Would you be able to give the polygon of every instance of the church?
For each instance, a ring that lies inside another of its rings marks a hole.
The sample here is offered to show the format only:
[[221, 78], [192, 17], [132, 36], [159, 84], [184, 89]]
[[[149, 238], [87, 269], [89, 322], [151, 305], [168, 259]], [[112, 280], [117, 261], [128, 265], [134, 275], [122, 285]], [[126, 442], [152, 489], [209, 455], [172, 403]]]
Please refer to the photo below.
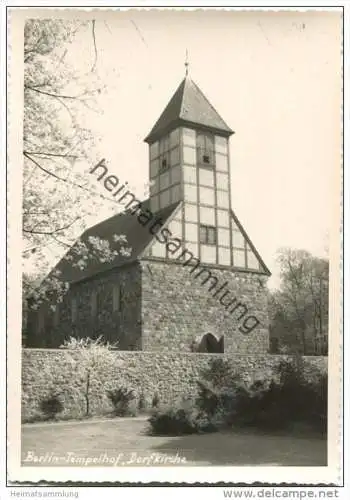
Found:
[[[131, 202], [124, 193], [125, 210], [88, 229], [80, 238], [87, 243], [91, 237], [107, 240], [112, 248], [118, 245], [116, 235], [124, 235], [130, 252], [117, 252], [112, 261], [91, 260], [85, 268], [74, 266], [71, 259], [63, 258], [56, 266], [62, 280], [70, 284], [62, 302], [55, 305], [54, 312], [46, 303], [31, 319], [27, 347], [59, 347], [69, 336], [98, 338], [101, 334], [106, 341], [117, 344], [120, 350], [263, 354], [268, 352], [269, 344], [266, 283], [270, 273], [233, 209], [231, 197], [231, 172], [229, 142], [233, 132], [186, 71], [185, 76], [145, 140], [149, 150], [149, 172], [150, 198], [140, 203], [130, 192]], [[113, 183], [104, 163], [100, 163], [89, 172], [108, 189]], [[142, 218], [146, 212], [153, 223], [146, 224]]]

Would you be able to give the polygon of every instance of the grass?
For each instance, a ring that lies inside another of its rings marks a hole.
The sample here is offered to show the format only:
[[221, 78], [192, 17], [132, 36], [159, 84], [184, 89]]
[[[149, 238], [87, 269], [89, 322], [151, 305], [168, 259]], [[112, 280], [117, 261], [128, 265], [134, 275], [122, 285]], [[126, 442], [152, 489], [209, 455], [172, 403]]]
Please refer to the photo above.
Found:
[[[179, 463], [180, 458], [186, 458], [185, 465], [196, 466], [220, 465], [243, 466], [253, 465], [318, 466], [327, 466], [327, 443], [325, 438], [314, 436], [292, 434], [264, 434], [251, 431], [238, 430], [208, 434], [173, 437], [149, 436], [147, 419], [143, 418], [121, 418], [97, 421], [27, 424], [22, 426], [22, 465], [27, 466], [81, 466], [80, 459], [96, 457], [96, 466], [113, 465], [113, 459], [119, 465], [163, 465], [159, 462], [147, 463], [151, 456], [173, 457], [173, 461], [183, 467], [184, 463]], [[33, 462], [34, 457], [38, 458], [43, 457], [41, 462]], [[54, 455], [56, 462], [52, 463]], [[101, 463], [101, 457], [106, 461]]]

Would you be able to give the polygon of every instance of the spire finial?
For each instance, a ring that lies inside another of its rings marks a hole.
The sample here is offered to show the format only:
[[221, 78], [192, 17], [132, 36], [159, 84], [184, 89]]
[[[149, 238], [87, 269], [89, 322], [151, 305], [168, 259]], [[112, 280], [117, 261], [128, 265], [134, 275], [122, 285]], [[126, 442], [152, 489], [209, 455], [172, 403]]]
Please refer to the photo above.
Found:
[[188, 51], [186, 48], [186, 53], [185, 66], [186, 70], [185, 68], [185, 75], [188, 76], [189, 66], [188, 55]]

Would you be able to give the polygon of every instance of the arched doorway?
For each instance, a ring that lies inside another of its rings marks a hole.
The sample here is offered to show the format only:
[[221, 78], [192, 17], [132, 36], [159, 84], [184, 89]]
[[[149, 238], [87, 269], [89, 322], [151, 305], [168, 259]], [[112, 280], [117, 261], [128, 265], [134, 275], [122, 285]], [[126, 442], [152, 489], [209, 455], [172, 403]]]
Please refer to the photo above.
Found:
[[199, 343], [198, 342], [197, 352], [216, 353], [224, 353], [224, 338], [223, 334], [218, 340], [216, 336], [210, 333], [208, 333], [204, 335], [203, 336]]

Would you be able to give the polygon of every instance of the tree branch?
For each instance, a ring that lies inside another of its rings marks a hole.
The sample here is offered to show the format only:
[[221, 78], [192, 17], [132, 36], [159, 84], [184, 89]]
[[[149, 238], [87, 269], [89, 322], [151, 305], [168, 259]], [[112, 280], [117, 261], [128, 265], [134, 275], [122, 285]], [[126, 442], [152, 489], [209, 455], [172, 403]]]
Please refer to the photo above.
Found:
[[74, 99], [79, 99], [80, 96], [71, 96], [59, 94], [55, 94], [50, 92], [44, 91], [30, 85], [26, 84], [25, 86], [24, 84], [24, 88], [41, 94], [56, 98], [67, 99], [76, 100]]
[[55, 178], [60, 181], [64, 182], [75, 187], [77, 187], [95, 196], [97, 196], [108, 201], [117, 204], [119, 203], [115, 200], [111, 199], [101, 194], [91, 190], [80, 184], [68, 180], [56, 175], [56, 174], [48, 170], [41, 165], [28, 154], [30, 153], [23, 152], [24, 156], [27, 158], [36, 165], [36, 166], [47, 174]]
[[97, 50], [95, 32], [95, 20], [92, 20], [92, 35], [94, 47], [95, 56], [93, 65], [91, 69], [91, 72], [95, 72], [94, 71], [96, 67], [98, 54], [97, 55]]
[[81, 219], [81, 216], [77, 216], [73, 221], [66, 225], [60, 228], [56, 229], [52, 231], [38, 231], [34, 229], [29, 230], [24, 228], [23, 227], [23, 232], [31, 234], [45, 235], [50, 236], [70, 228], [77, 220]]
[[62, 154], [54, 153], [40, 152], [28, 151], [24, 151], [22, 152], [26, 155], [36, 155], [52, 157], [72, 158], [76, 159], [80, 157], [76, 155]]
[[55, 235], [56, 234], [52, 234], [51, 237], [59, 244], [65, 247], [70, 249], [74, 243], [74, 242], [70, 244], [67, 243], [63, 241], [58, 239]]
[[30, 58], [30, 54], [34, 53], [38, 54], [38, 50], [37, 49], [39, 45], [43, 38], [43, 32], [42, 32], [37, 40], [35, 44], [31, 49], [24, 47], [24, 60], [25, 64]]

